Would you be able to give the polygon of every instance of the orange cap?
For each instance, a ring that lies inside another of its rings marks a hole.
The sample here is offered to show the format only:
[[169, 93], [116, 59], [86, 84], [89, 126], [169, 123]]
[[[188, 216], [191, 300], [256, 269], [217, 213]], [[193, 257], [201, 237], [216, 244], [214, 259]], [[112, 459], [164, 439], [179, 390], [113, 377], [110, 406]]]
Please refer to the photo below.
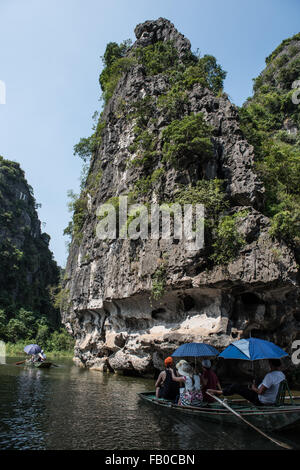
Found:
[[173, 360], [172, 357], [167, 357], [164, 361], [165, 366], [169, 366], [173, 364]]

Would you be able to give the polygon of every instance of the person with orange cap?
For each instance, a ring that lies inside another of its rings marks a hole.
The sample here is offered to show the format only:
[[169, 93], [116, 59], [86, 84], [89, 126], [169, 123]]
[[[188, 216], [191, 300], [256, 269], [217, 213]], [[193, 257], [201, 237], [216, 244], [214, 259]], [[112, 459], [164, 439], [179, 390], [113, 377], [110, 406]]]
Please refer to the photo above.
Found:
[[164, 360], [165, 370], [160, 373], [157, 380], [155, 384], [156, 392], [156, 398], [163, 398], [171, 400], [175, 400], [179, 393], [179, 384], [172, 380], [172, 371], [173, 361], [172, 357], [168, 357]]

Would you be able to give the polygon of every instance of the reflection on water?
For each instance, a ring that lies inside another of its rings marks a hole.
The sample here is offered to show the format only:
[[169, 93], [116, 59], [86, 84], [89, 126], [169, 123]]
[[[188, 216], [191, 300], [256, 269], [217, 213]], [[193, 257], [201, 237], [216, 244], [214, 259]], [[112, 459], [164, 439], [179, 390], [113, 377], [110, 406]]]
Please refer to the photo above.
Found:
[[[15, 366], [13, 360], [9, 359], [9, 364], [0, 366], [0, 449], [102, 449], [111, 450], [134, 449], [168, 450], [224, 449], [273, 449], [278, 448], [253, 431], [240, 426], [228, 427], [202, 422], [194, 418], [179, 416], [167, 410], [161, 410], [139, 400], [137, 393], [153, 389], [154, 381], [108, 374], [80, 369], [74, 366], [71, 361], [59, 360], [60, 367], [44, 370]], [[300, 448], [300, 440], [297, 434], [292, 433], [288, 435], [278, 434], [273, 436]]]

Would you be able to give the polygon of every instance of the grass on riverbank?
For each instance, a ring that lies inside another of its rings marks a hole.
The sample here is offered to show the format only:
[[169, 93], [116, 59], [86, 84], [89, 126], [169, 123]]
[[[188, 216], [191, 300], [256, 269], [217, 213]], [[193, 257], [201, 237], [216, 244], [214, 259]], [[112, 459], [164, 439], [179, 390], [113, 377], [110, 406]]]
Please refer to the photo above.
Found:
[[[24, 359], [26, 355], [24, 351], [24, 347], [29, 344], [36, 342], [28, 340], [26, 341], [19, 341], [15, 343], [6, 343], [6, 356], [10, 357], [11, 356], [24, 356]], [[74, 354], [74, 350], [73, 347], [68, 349], [52, 348], [48, 348], [42, 346], [47, 357], [48, 358], [55, 358], [53, 357], [60, 358], [58, 357], [72, 358]]]

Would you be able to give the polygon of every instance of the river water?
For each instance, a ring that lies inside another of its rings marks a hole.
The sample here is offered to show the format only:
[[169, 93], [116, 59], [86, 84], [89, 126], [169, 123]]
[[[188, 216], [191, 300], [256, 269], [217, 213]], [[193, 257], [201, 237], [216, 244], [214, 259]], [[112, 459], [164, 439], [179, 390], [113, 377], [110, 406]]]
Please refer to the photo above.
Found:
[[[54, 450], [67, 449], [128, 450], [137, 449], [160, 450], [243, 449], [274, 449], [279, 448], [252, 430], [245, 429], [241, 426], [225, 427], [200, 421], [189, 417], [178, 417], [173, 411], [157, 409], [140, 400], [137, 393], [154, 389], [153, 380], [97, 372], [78, 368], [70, 360], [60, 359], [56, 361], [59, 367], [43, 370], [14, 365], [21, 358], [8, 358], [6, 364], [0, 365], [0, 449]], [[298, 433], [292, 432], [271, 434], [276, 438], [290, 444], [295, 448], [300, 448], [300, 438]]]

